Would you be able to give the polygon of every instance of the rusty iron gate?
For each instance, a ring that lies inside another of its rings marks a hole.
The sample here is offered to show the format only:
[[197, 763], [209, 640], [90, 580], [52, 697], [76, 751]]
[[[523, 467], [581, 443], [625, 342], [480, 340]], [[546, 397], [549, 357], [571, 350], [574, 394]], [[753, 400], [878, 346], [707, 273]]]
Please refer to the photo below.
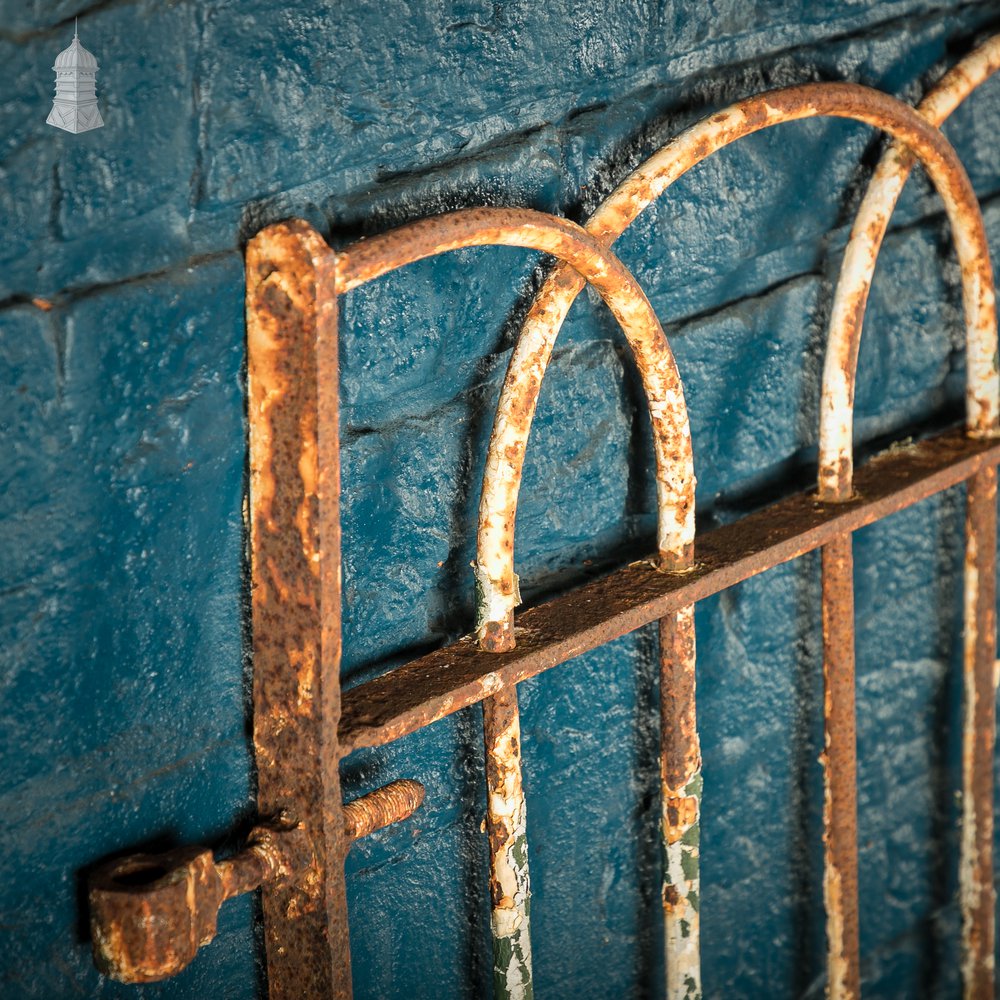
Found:
[[[214, 936], [218, 907], [229, 897], [262, 887], [269, 996], [348, 998], [352, 993], [343, 860], [353, 840], [410, 815], [424, 799], [421, 785], [405, 777], [345, 806], [340, 792], [339, 763], [358, 748], [384, 745], [476, 703], [483, 703], [495, 994], [499, 999], [532, 997], [528, 852], [516, 684], [647, 624], [660, 623], [662, 891], [666, 953], [665, 995], [672, 1000], [702, 996], [699, 937], [699, 828], [702, 782], [696, 711], [694, 609], [696, 602], [802, 554], [821, 548], [824, 703], [824, 830], [829, 996], [839, 1000], [860, 997], [852, 532], [960, 482], [967, 485], [964, 626], [963, 810], [959, 863], [964, 993], [978, 1000], [994, 994], [995, 901], [992, 859], [996, 644], [995, 607], [996, 467], [1000, 462], [1000, 394], [993, 278], [982, 215], [963, 166], [938, 128], [956, 106], [1000, 66], [1000, 35], [971, 53], [938, 83], [916, 110], [885, 94], [850, 83], [805, 84], [750, 97], [698, 122], [651, 156], [610, 195], [583, 227], [531, 209], [477, 208], [426, 218], [335, 252], [307, 223], [295, 221], [270, 226], [250, 241], [246, 256], [249, 398], [254, 730], [260, 821], [240, 853], [219, 861], [207, 847], [119, 859], [94, 874], [89, 895], [95, 960], [103, 972], [123, 982], [150, 982], [175, 974]], [[894, 141], [879, 163], [850, 235], [834, 300], [822, 386], [818, 487], [695, 538], [692, 444], [683, 387], [661, 324], [637, 282], [609, 248], [634, 219], [687, 170], [736, 139], [782, 122], [816, 116], [851, 118], [887, 132]], [[472, 634], [341, 694], [338, 378], [337, 298], [407, 263], [459, 248], [486, 245], [516, 246], [552, 254], [558, 261], [535, 298], [512, 354], [494, 422], [480, 504], [475, 575], [477, 620]], [[574, 299], [589, 282], [618, 321], [635, 357], [652, 418], [658, 513], [657, 552], [513, 618], [520, 599], [514, 564], [514, 527], [522, 467], [536, 401], [556, 336]], [[855, 373], [866, 302], [880, 246], [908, 173], [919, 160], [944, 202], [962, 271], [967, 353], [966, 427], [890, 448], [854, 471], [852, 450]]]

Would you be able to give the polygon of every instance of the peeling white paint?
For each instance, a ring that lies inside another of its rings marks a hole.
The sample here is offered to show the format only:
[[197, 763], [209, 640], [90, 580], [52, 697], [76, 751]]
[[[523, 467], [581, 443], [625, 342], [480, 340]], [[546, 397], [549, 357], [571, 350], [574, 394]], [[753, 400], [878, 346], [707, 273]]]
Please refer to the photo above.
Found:
[[519, 715], [515, 696], [508, 702], [499, 702], [496, 706], [484, 704], [484, 731], [488, 764], [487, 821], [490, 837], [491, 924], [493, 939], [495, 1000], [532, 1000], [530, 925], [530, 884], [527, 849], [526, 808], [521, 777]]
[[[700, 818], [702, 779], [699, 769], [681, 790], [663, 789], [662, 804], [663, 878], [664, 928], [667, 1000], [702, 1000], [700, 953]], [[680, 822], [671, 822], [670, 810], [676, 810]]]
[[476, 631], [480, 634], [488, 622], [503, 622], [521, 602], [519, 587], [519, 576], [512, 572], [512, 588], [506, 593], [502, 584], [495, 581], [486, 569], [476, 562], [471, 562], [476, 582]]
[[845, 933], [843, 918], [844, 902], [841, 873], [834, 860], [829, 838], [833, 812], [832, 791], [826, 751], [819, 757], [824, 769], [824, 831], [823, 838], [825, 859], [823, 888], [828, 948], [827, 993], [829, 1000], [856, 1000], [853, 991], [848, 988], [848, 973], [847, 950], [844, 939]]

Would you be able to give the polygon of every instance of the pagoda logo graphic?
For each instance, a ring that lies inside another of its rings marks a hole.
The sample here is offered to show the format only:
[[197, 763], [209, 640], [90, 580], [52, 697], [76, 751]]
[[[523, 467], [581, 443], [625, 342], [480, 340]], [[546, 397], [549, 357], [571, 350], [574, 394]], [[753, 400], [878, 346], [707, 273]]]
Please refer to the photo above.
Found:
[[102, 127], [104, 123], [97, 105], [96, 90], [96, 77], [98, 63], [94, 55], [81, 45], [76, 27], [71, 45], [57, 56], [53, 68], [56, 75], [56, 91], [52, 108], [46, 123], [73, 133], [80, 133]]

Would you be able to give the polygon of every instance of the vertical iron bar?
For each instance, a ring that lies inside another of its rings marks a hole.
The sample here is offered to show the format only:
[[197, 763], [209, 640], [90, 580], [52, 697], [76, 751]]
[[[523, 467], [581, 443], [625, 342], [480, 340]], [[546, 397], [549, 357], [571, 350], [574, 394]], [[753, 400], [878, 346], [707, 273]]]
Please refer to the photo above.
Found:
[[825, 744], [821, 759], [824, 767], [824, 840], [825, 852], [824, 897], [826, 909], [828, 949], [828, 996], [833, 1000], [857, 1000], [860, 996], [859, 927], [857, 858], [857, 769], [855, 691], [853, 565], [852, 536], [845, 533], [829, 543], [822, 549], [822, 599]]
[[662, 876], [667, 1000], [700, 1000], [702, 995], [700, 961], [700, 815], [702, 788], [701, 756], [696, 713], [696, 673], [694, 607], [688, 606], [660, 620], [661, 789], [663, 865]]
[[267, 227], [250, 242], [247, 251], [248, 412], [250, 427], [250, 524], [252, 587], [254, 738], [258, 776], [258, 809], [264, 817], [285, 811], [305, 832], [288, 866], [294, 875], [263, 890], [264, 927], [270, 1000], [307, 997], [349, 1000], [351, 987], [344, 867], [347, 845], [339, 778], [340, 657], [341, 653], [338, 387], [335, 257], [320, 236], [305, 223], [295, 221]]
[[533, 1000], [530, 934], [530, 892], [526, 828], [526, 811], [522, 783], [520, 751], [520, 725], [516, 688], [510, 686], [483, 701], [484, 737], [486, 753], [487, 808], [486, 824], [490, 850], [490, 884], [494, 969], [494, 1000]]
[[969, 1000], [985, 1000], [994, 996], [995, 891], [993, 880], [993, 797], [996, 700], [996, 512], [997, 470], [991, 467], [970, 477], [967, 488], [964, 619], [963, 815], [960, 864], [964, 996]]

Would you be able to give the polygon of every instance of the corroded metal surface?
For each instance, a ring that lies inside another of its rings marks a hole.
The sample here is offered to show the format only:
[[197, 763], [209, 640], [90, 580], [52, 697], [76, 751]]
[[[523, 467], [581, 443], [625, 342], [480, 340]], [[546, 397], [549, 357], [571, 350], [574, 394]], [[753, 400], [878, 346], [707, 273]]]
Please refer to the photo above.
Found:
[[215, 938], [217, 913], [225, 895], [209, 849], [189, 847], [161, 856], [135, 855], [92, 876], [89, 897], [91, 937], [95, 964], [102, 973], [122, 983], [156, 982], [180, 972], [195, 958], [198, 948]]
[[390, 783], [362, 797], [344, 805], [344, 835], [350, 840], [360, 839], [379, 829], [408, 818], [423, 802], [425, 791], [422, 784], [411, 779], [401, 779]]
[[[963, 272], [963, 289], [972, 364], [995, 342], [993, 284], [985, 233], [974, 191], [953, 149], [935, 128], [906, 104], [872, 89], [848, 83], [805, 84], [765, 93], [739, 102], [696, 123], [644, 162], [608, 197], [586, 224], [586, 229], [603, 244], [611, 244], [641, 212], [682, 175], [711, 154], [742, 137], [779, 123], [818, 116], [849, 117], [883, 130], [916, 152], [942, 197], [951, 225]], [[481, 499], [477, 559], [480, 577], [486, 575], [502, 595], [514, 594], [513, 536], [521, 468], [540, 386], [558, 331], [583, 283], [567, 266], [557, 267], [537, 295], [512, 356], [494, 424]], [[483, 624], [479, 632], [509, 635], [513, 603], [493, 605], [503, 615]], [[978, 403], [980, 414], [995, 414], [990, 389]], [[670, 545], [661, 538], [661, 550]]]
[[[319, 331], [317, 350], [307, 349], [320, 386], [329, 386], [320, 369], [332, 356], [335, 385], [335, 332], [323, 350], [323, 325], [335, 327], [335, 297], [408, 262], [461, 247], [491, 244], [517, 245], [554, 254], [562, 261], [538, 297], [512, 360], [494, 429], [484, 485], [476, 575], [479, 642], [485, 649], [500, 651], [514, 647], [513, 609], [520, 598], [513, 563], [514, 518], [524, 447], [552, 344], [571, 302], [587, 280], [594, 285], [621, 324], [636, 357], [649, 402], [655, 439], [659, 520], [657, 565], [670, 589], [694, 591], [710, 574], [689, 572], [685, 583], [671, 588], [680, 571], [692, 568], [694, 479], [684, 394], [664, 334], [642, 291], [605, 247], [666, 187], [707, 155], [742, 136], [779, 122], [818, 115], [850, 117], [882, 128], [919, 156], [945, 201], [963, 270], [970, 362], [970, 424], [981, 433], [996, 423], [995, 320], [992, 280], [981, 217], [965, 173], [947, 142], [919, 116], [892, 98], [851, 84], [825, 84], [789, 88], [744, 101], [694, 126], [632, 174], [587, 223], [590, 236], [570, 223], [527, 210], [474, 209], [435, 217], [357, 243], [336, 258], [320, 240], [295, 248], [310, 274], [291, 280], [302, 302], [283, 284], [284, 297]], [[315, 838], [310, 850], [313, 897], [298, 900], [300, 909], [317, 914], [324, 905], [334, 955], [346, 956], [346, 930], [330, 918], [344, 913], [342, 875], [344, 837], [317, 803], [336, 787], [338, 687], [328, 665], [339, 662], [339, 578], [330, 586], [327, 535], [313, 523], [327, 511], [326, 527], [336, 520], [336, 488], [326, 494], [317, 484], [329, 466], [317, 458], [326, 431], [336, 452], [336, 389], [326, 388], [288, 408], [298, 417], [295, 495], [302, 552], [292, 575], [323, 634], [317, 646], [284, 645], [284, 655], [296, 665], [298, 706], [311, 702], [313, 684], [323, 689], [318, 712], [304, 711], [316, 724], [299, 727], [329, 765], [308, 795], [314, 813], [302, 825]], [[697, 952], [697, 834], [700, 805], [700, 758], [695, 723], [693, 610], [690, 602], [674, 607], [661, 625], [664, 706], [663, 775], [664, 891], [668, 945], [668, 991], [672, 997], [700, 994]], [[476, 700], [485, 701], [490, 801], [509, 805], [504, 822], [490, 814], [495, 946], [512, 942], [512, 913], [523, 939], [509, 949], [499, 983], [512, 996], [530, 991], [530, 945], [527, 939], [527, 861], [524, 843], [516, 698], [519, 656], [435, 695], [433, 707], [408, 711], [381, 734], [390, 739]], [[851, 605], [836, 588], [850, 578], [850, 537], [827, 534], [833, 540], [824, 555], [828, 742], [827, 840], [832, 992], [837, 997], [857, 996], [856, 855], [855, 818], [844, 795], [847, 781], [853, 802], [853, 625], [842, 613]], [[251, 443], [252, 470], [263, 485], [264, 507], [255, 499], [252, 512], [255, 577], [255, 630], [276, 595], [285, 602], [290, 591], [284, 566], [260, 558], [258, 524], [276, 521], [271, 506], [279, 494], [271, 427], [265, 427], [258, 454]], [[265, 362], [259, 414], [251, 388], [251, 419], [281, 411], [282, 396], [298, 394]], [[274, 303], [262, 308], [248, 279], [248, 302], [254, 301], [266, 340], [287, 331], [284, 318], [268, 327]], [[325, 969], [334, 995], [349, 994], [349, 963], [337, 960]], [[395, 673], [427, 685], [434, 656]], [[345, 747], [362, 744], [355, 712], [344, 721]], [[258, 272], [260, 285], [303, 269], [300, 265]], [[516, 874], [514, 895], [497, 895], [506, 869]], [[284, 718], [258, 741], [258, 754], [286, 727]], [[820, 527], [849, 519], [858, 507], [836, 511]], [[683, 743], [689, 767], [672, 773]], [[850, 838], [830, 832], [842, 821], [850, 825]], [[302, 231], [295, 239], [312, 241], [316, 234]], [[994, 369], [980, 371], [987, 352]], [[859, 327], [864, 309], [856, 309], [853, 320]], [[684, 712], [680, 726], [671, 710]]]
[[[531, 210], [482, 208], [455, 212], [424, 220], [357, 243], [338, 256], [337, 271], [340, 291], [347, 291], [407, 263], [462, 247], [495, 244], [519, 246], [553, 253], [578, 275], [593, 285], [621, 325], [634, 354], [645, 389], [653, 425], [659, 519], [659, 563], [665, 569], [687, 568], [691, 561], [694, 532], [694, 477], [687, 411], [676, 367], [663, 331], [642, 290], [612, 254], [576, 225]], [[512, 688], [495, 699], [487, 697], [483, 704], [486, 733], [494, 939], [495, 983], [498, 996], [530, 997], [531, 987], [527, 843], [523, 827], [524, 803], [521, 789], [517, 703]], [[484, 646], [498, 651], [514, 646], [510, 610], [520, 601], [515, 575], [498, 580], [484, 566], [476, 565], [477, 631]], [[688, 621], [689, 641], [693, 650], [693, 623]]]
[[822, 602], [824, 706], [824, 749], [822, 754], [824, 793], [823, 826], [824, 860], [823, 883], [827, 941], [827, 995], [833, 1000], [857, 1000], [860, 996], [860, 955], [857, 830], [857, 767], [854, 600], [852, 536], [848, 533], [831, 539], [822, 549]]
[[490, 883], [494, 995], [497, 1000], [530, 1000], [533, 995], [530, 932], [530, 889], [525, 800], [522, 785], [520, 751], [520, 726], [516, 689], [511, 687], [483, 701], [487, 791], [486, 829], [490, 848]]
[[[854, 118], [885, 130], [920, 157], [945, 202], [962, 266], [968, 340], [970, 419], [980, 429], [996, 422], [996, 324], [992, 278], [983, 224], [974, 192], [955, 153], [941, 135], [904, 104], [875, 91], [849, 84], [812, 84], [771, 92], [743, 101], [696, 124], [641, 165], [600, 206], [585, 228], [609, 246], [650, 202], [695, 164], [740, 137], [781, 122], [820, 115]], [[493, 428], [482, 493], [476, 567], [477, 587], [503, 596], [503, 600], [482, 602], [478, 632], [483, 649], [509, 649], [513, 644], [513, 614], [518, 592], [513, 553], [517, 498], [526, 446], [540, 386], [558, 331], [583, 282], [564, 265], [554, 271], [537, 296], [513, 352]], [[671, 569], [687, 568], [692, 558], [691, 537], [661, 535], [659, 539], [662, 566]], [[856, 892], [856, 872], [837, 875], [843, 893], [831, 893], [828, 879], [827, 902], [857, 908], [846, 896]], [[848, 986], [839, 995], [852, 996], [851, 985], [857, 978], [856, 934], [848, 943], [855, 951], [846, 957]], [[668, 981], [668, 997], [685, 997], [686, 983]], [[860, 330], [864, 305], [845, 318]], [[697, 950], [695, 940], [680, 941], [685, 956]], [[671, 511], [660, 505], [660, 524], [669, 523]], [[840, 912], [830, 915], [832, 935], [840, 921]], [[668, 966], [684, 965], [685, 959], [668, 956]], [[665, 874], [665, 900], [675, 889]], [[674, 671], [666, 665], [667, 652], [662, 654], [665, 675]], [[658, 414], [651, 404], [655, 434]], [[832, 985], [840, 974], [831, 967]], [[853, 645], [853, 624], [847, 640]], [[672, 914], [667, 911], [668, 935]]]
[[[907, 146], [896, 141], [880, 160], [858, 211], [845, 252], [833, 302], [824, 370], [820, 422], [819, 488], [825, 499], [838, 500], [850, 496], [853, 461], [853, 410], [856, 370], [864, 314], [878, 256], [892, 213], [917, 158]], [[997, 374], [995, 321], [990, 325], [992, 284], [981, 285], [982, 266], [972, 270], [969, 256], [962, 254], [963, 290], [967, 320], [967, 425], [972, 434], [993, 433], [997, 427], [1000, 385]], [[933, 125], [938, 127], [973, 90], [1000, 68], [1000, 36], [995, 36], [953, 67], [924, 98], [916, 110]], [[956, 226], [956, 241], [963, 237]]]
[[279, 822], [254, 828], [246, 848], [233, 858], [215, 863], [210, 848], [186, 847], [158, 855], [136, 854], [110, 862], [90, 875], [88, 901], [94, 960], [100, 972], [122, 983], [156, 982], [178, 974], [195, 958], [198, 949], [215, 938], [218, 909], [226, 899], [289, 876], [288, 858], [294, 854], [299, 833], [291, 823]]
[[[294, 860], [310, 850], [304, 829], [286, 814], [254, 828], [244, 849], [232, 857], [215, 862], [210, 848], [188, 847], [157, 855], [139, 854], [117, 859], [92, 873], [88, 897], [94, 960], [100, 971], [121, 983], [157, 982], [177, 974], [193, 960], [199, 948], [215, 938], [217, 913], [223, 901], [266, 885], [281, 885], [295, 877]], [[423, 801], [424, 789], [417, 781], [402, 779], [378, 789], [344, 806], [344, 835], [349, 842], [408, 817]]]
[[254, 736], [258, 774], [258, 806], [263, 815], [286, 810], [305, 830], [304, 849], [290, 860], [294, 876], [285, 883], [265, 887], [263, 902], [269, 988], [272, 1000], [298, 996], [350, 997], [351, 983], [343, 865], [346, 849], [338, 768], [341, 757], [337, 734], [340, 711], [340, 564], [337, 334], [335, 257], [322, 239], [305, 223], [293, 222], [270, 226], [251, 240], [246, 252], [253, 654]]
[[[558, 256], [580, 287], [591, 282], [619, 322], [633, 352], [645, 391], [653, 423], [659, 520], [658, 547], [664, 568], [676, 568], [690, 561], [694, 531], [694, 479], [690, 435], [683, 393], [674, 360], [660, 325], [643, 291], [619, 261], [590, 234], [572, 223], [532, 210], [479, 208], [455, 212], [420, 221], [356, 243], [338, 256], [337, 271], [340, 291], [347, 291], [409, 262], [461, 247], [501, 244], [540, 250]], [[512, 648], [511, 613], [519, 598], [513, 569], [496, 572], [501, 562], [490, 557], [476, 563], [477, 630], [486, 648], [497, 650]], [[495, 511], [501, 519], [510, 514], [509, 524], [495, 524], [511, 549], [504, 565], [512, 568], [513, 510]], [[531, 414], [516, 412], [516, 404], [497, 417], [520, 425]], [[488, 460], [490, 468], [500, 461], [493, 447]]]
[[662, 881], [667, 997], [671, 1000], [700, 1000], [702, 994], [700, 954], [700, 819], [702, 788], [701, 753], [696, 714], [696, 673], [694, 607], [690, 605], [660, 619], [660, 713], [661, 743], [660, 764], [663, 862]]
[[964, 690], [962, 836], [960, 867], [960, 895], [962, 914], [962, 964], [964, 995], [971, 1000], [985, 1000], [994, 996], [995, 894], [992, 859], [994, 819], [993, 798], [996, 713], [996, 608], [997, 472], [994, 467], [978, 473], [968, 481], [964, 586]]
[[824, 770], [824, 899], [827, 917], [828, 968], [828, 996], [833, 1000], [857, 1000], [860, 996], [860, 969], [857, 854], [857, 795], [853, 574], [852, 535], [843, 533], [827, 543], [822, 549], [824, 718], [825, 743], [821, 758]]
[[[879, 162], [857, 214], [843, 260], [832, 309], [821, 400], [819, 486], [822, 498], [840, 502], [851, 496], [853, 464], [853, 410], [857, 364], [863, 319], [878, 256], [894, 209], [916, 159], [911, 150], [896, 141]], [[973, 613], [980, 571], [993, 575], [992, 553], [987, 571], [976, 565], [982, 555], [973, 532], [971, 500], [966, 552], [965, 689], [966, 712], [964, 736], [963, 825], [960, 862], [963, 935], [963, 980], [967, 997], [993, 996], [994, 931], [992, 837], [980, 835], [985, 816], [992, 830], [994, 711], [986, 718], [984, 706], [995, 699], [991, 672], [974, 664], [992, 662], [994, 653], [984, 650], [983, 619]], [[972, 436], [996, 434], [1000, 409], [995, 316], [991, 318], [993, 288], [980, 285], [980, 274], [969, 271], [969, 262], [963, 258], [963, 292], [967, 325], [966, 427]], [[1000, 68], [1000, 36], [993, 37], [951, 69], [927, 95], [916, 110], [932, 124], [939, 127], [957, 106], [976, 88]], [[827, 782], [851, 781], [857, 765], [845, 755], [839, 758], [849, 773], [840, 777], [832, 764], [826, 771]], [[849, 590], [832, 585], [823, 603], [852, 600]], [[829, 886], [839, 875], [828, 867], [833, 860], [828, 842], [827, 903], [841, 899]], [[848, 627], [847, 608], [832, 608], [829, 613]], [[838, 835], [828, 810], [826, 836], [829, 841]], [[971, 498], [985, 487], [979, 476], [970, 482]], [[830, 933], [842, 925], [838, 912], [831, 915]], [[853, 631], [838, 637], [837, 644], [853, 643]], [[981, 507], [977, 531], [986, 530]], [[829, 563], [824, 552], [824, 575]], [[977, 309], [976, 291], [983, 306]]]
[[969, 439], [959, 430], [914, 444], [891, 448], [859, 469], [856, 475], [857, 496], [845, 504], [821, 504], [813, 494], [800, 494], [698, 537], [698, 561], [689, 572], [669, 574], [658, 571], [653, 560], [638, 561], [519, 616], [517, 649], [503, 655], [481, 651], [473, 634], [346, 692], [340, 734], [343, 749], [385, 744], [561, 663], [729, 587], [767, 569], [818, 548], [835, 537], [864, 526], [964, 480], [980, 470], [1000, 464], [1000, 442]]

